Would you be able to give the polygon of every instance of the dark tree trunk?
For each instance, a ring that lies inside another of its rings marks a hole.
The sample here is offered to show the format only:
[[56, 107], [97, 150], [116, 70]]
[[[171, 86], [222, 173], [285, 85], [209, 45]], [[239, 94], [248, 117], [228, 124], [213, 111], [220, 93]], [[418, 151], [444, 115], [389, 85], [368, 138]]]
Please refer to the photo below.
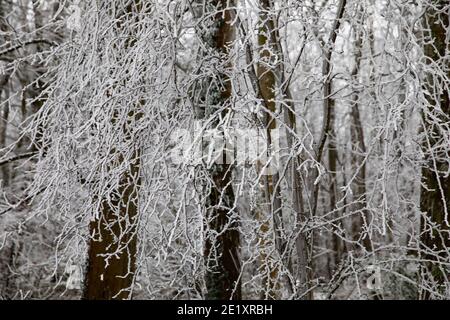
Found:
[[[371, 251], [372, 246], [370, 237], [368, 233], [369, 220], [370, 218], [367, 210], [366, 189], [366, 148], [360, 110], [359, 93], [355, 87], [351, 99], [351, 124], [352, 162], [353, 171], [356, 171], [355, 180], [352, 182], [353, 198], [354, 205], [351, 207], [355, 214], [352, 218], [352, 234], [353, 240], [364, 247], [367, 251]], [[360, 70], [362, 55], [362, 33], [356, 29], [355, 34], [356, 38], [355, 45], [355, 66], [351, 75], [353, 80], [357, 82], [360, 74]]]
[[[265, 200], [265, 204], [262, 209], [262, 213], [257, 217], [261, 226], [260, 230], [261, 234], [258, 240], [261, 244], [260, 253], [260, 264], [264, 274], [262, 280], [264, 289], [260, 298], [267, 299], [277, 299], [280, 282], [279, 284], [279, 267], [276, 258], [273, 253], [275, 248], [286, 264], [288, 263], [283, 257], [285, 246], [282, 239], [281, 231], [283, 227], [282, 206], [280, 190], [280, 178], [276, 167], [277, 163], [272, 162], [269, 166], [267, 163], [260, 163], [258, 171], [267, 165], [265, 175], [262, 176], [262, 181], [263, 197]], [[273, 130], [277, 129], [276, 119], [273, 114], [276, 114], [276, 87], [275, 66], [277, 43], [275, 22], [270, 13], [273, 9], [273, 4], [271, 0], [260, 0], [260, 7], [259, 20], [260, 26], [258, 32], [258, 45], [259, 61], [257, 66], [258, 92], [259, 97], [263, 102], [264, 109], [262, 114], [267, 138], [266, 146], [267, 148], [267, 159], [271, 158], [269, 151], [277, 138]]]
[[[332, 105], [330, 115], [330, 135], [328, 145], [328, 167], [330, 175], [329, 198], [329, 212], [336, 210], [336, 212], [330, 216], [333, 219], [338, 219], [340, 215], [340, 211], [337, 210], [337, 203], [339, 194], [338, 187], [337, 169], [339, 157], [336, 142], [336, 116], [334, 110], [335, 101], [333, 99], [331, 102]], [[328, 273], [330, 278], [332, 277], [335, 270], [340, 262], [343, 252], [344, 244], [337, 234], [342, 227], [342, 224], [340, 220], [336, 220], [331, 229], [333, 231], [330, 238], [326, 240], [329, 245], [328, 248], [332, 250], [328, 256]]]
[[[139, 193], [141, 185], [141, 149], [136, 140], [138, 127], [137, 123], [142, 117], [142, 106], [145, 101], [141, 101], [131, 107], [127, 115], [127, 119], [122, 128], [121, 133], [128, 149], [124, 151], [113, 148], [109, 151], [112, 159], [108, 165], [111, 170], [122, 165], [124, 162], [129, 163], [123, 172], [118, 185], [111, 189], [107, 196], [101, 195], [102, 199], [100, 209], [90, 224], [90, 236], [88, 254], [88, 260], [85, 279], [83, 298], [91, 300], [131, 299], [132, 289], [136, 271], [137, 241], [139, 206]], [[127, 22], [131, 25], [138, 25], [138, 15], [142, 9], [142, 1], [131, 2], [114, 10], [118, 16], [116, 27], [121, 33], [123, 28], [122, 24]], [[133, 35], [133, 27], [130, 27], [130, 36], [125, 42], [122, 48], [116, 50], [123, 50], [124, 54], [133, 47], [136, 41]], [[120, 112], [116, 112], [110, 122], [118, 127]], [[131, 158], [125, 158], [128, 150], [131, 154]], [[125, 80], [123, 86], [127, 85]]]
[[136, 150], [134, 160], [129, 164], [128, 172], [122, 177], [119, 187], [111, 195], [113, 201], [104, 200], [98, 218], [90, 222], [90, 240], [88, 258], [88, 264], [85, 281], [84, 299], [95, 300], [126, 299], [130, 298], [136, 267], [138, 204], [138, 196], [140, 181], [140, 152]]
[[[422, 182], [420, 208], [424, 215], [421, 220], [421, 241], [428, 253], [432, 250], [434, 254], [427, 253], [422, 257], [432, 262], [427, 263], [426, 267], [435, 281], [442, 286], [450, 280], [448, 268], [440, 264], [439, 260], [448, 258], [448, 252], [450, 245], [450, 229], [448, 223], [449, 218], [446, 213], [450, 211], [450, 175], [446, 174], [448, 170], [448, 160], [450, 156], [448, 146], [444, 145], [446, 133], [441, 131], [437, 122], [448, 122], [450, 115], [450, 104], [448, 84], [436, 74], [428, 73], [424, 90], [430, 92], [427, 109], [423, 113], [425, 139], [423, 143], [423, 149], [425, 156], [422, 172]], [[425, 54], [429, 59], [429, 66], [437, 66], [446, 72], [446, 79], [450, 78], [450, 73], [447, 54], [449, 47], [447, 35], [449, 28], [449, 6], [447, 0], [435, 0], [426, 13], [426, 25], [429, 30], [429, 38], [424, 48]], [[430, 294], [426, 293], [424, 298], [429, 298]], [[440, 291], [445, 288], [436, 288]]]
[[[206, 270], [205, 279], [207, 292], [206, 299], [213, 300], [220, 299], [224, 300], [235, 299], [241, 299], [241, 286], [239, 278], [241, 266], [239, 252], [240, 240], [239, 223], [235, 206], [235, 197], [232, 182], [232, 176], [233, 166], [227, 162], [227, 153], [222, 151], [222, 164], [214, 163], [209, 170], [212, 184], [207, 201], [207, 209], [205, 223], [205, 238], [204, 255]], [[220, 0], [213, 0], [208, 5], [214, 11], [213, 25], [209, 41], [212, 48], [220, 58], [216, 64], [219, 71], [212, 80], [214, 84], [205, 100], [210, 101], [209, 110], [204, 111], [206, 115], [219, 111], [222, 119], [230, 112], [232, 91], [231, 82], [226, 72], [230, 64], [227, 60], [229, 53], [229, 48], [235, 39], [235, 29], [232, 24], [234, 20], [234, 1]], [[219, 116], [213, 120], [212, 127], [223, 134], [223, 127], [219, 123]]]

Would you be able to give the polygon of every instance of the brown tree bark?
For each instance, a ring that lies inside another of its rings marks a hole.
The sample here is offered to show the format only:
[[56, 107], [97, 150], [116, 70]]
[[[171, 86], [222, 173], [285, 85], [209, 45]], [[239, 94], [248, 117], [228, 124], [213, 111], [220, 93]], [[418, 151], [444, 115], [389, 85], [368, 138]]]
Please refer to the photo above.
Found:
[[[120, 151], [113, 148], [109, 152], [114, 159], [108, 164], [111, 170], [126, 161], [128, 164], [119, 181], [118, 185], [111, 189], [108, 195], [102, 195], [100, 210], [90, 224], [90, 235], [87, 266], [83, 296], [84, 299], [95, 300], [130, 299], [136, 271], [137, 239], [139, 207], [139, 192], [141, 185], [141, 150], [136, 141], [136, 123], [142, 116], [141, 108], [143, 100], [132, 107], [127, 116], [127, 120], [123, 126], [123, 140], [131, 150]], [[131, 2], [125, 7], [120, 7], [116, 9], [122, 19], [117, 19], [117, 30], [123, 29], [122, 22], [127, 22], [137, 24], [138, 14], [142, 9], [142, 2]], [[119, 49], [126, 51], [133, 47], [135, 41], [130, 33], [130, 38], [125, 43], [124, 48]], [[119, 120], [115, 116], [110, 120], [114, 126]], [[131, 151], [131, 159], [125, 159], [127, 151]]]
[[[279, 295], [278, 291], [280, 287], [279, 270], [277, 259], [269, 253], [274, 246], [281, 257], [284, 251], [284, 246], [281, 234], [283, 226], [282, 207], [280, 189], [280, 180], [278, 170], [278, 163], [273, 162], [266, 167], [266, 171], [262, 178], [262, 186], [264, 197], [267, 202], [259, 218], [260, 223], [262, 224], [260, 229], [261, 233], [260, 240], [261, 247], [260, 258], [261, 268], [264, 273], [263, 282], [265, 289], [261, 298], [268, 299], [276, 299]], [[273, 5], [271, 0], [260, 0], [260, 5], [258, 39], [258, 44], [259, 58], [257, 67], [258, 87], [258, 91], [260, 98], [263, 102], [263, 123], [265, 127], [267, 141], [266, 145], [268, 153], [266, 159], [270, 159], [270, 151], [276, 137], [273, 130], [277, 129], [276, 118], [273, 116], [276, 112], [276, 86], [275, 67], [274, 65], [276, 57], [275, 53], [277, 49], [275, 30], [275, 23], [270, 13], [273, 9]], [[260, 167], [267, 165], [264, 162]]]
[[[235, 197], [232, 182], [233, 165], [227, 162], [227, 152], [222, 150], [222, 163], [214, 163], [209, 171], [212, 186], [206, 202], [207, 210], [205, 220], [205, 238], [204, 255], [206, 271], [205, 278], [207, 292], [205, 298], [209, 300], [236, 300], [241, 299], [241, 292], [240, 273], [241, 269], [239, 251], [240, 242], [239, 223], [235, 205]], [[213, 26], [210, 36], [207, 41], [219, 58], [217, 65], [218, 72], [215, 79], [211, 79], [214, 84], [205, 100], [212, 102], [207, 107], [211, 110], [205, 110], [205, 114], [219, 113], [214, 119], [212, 127], [224, 136], [224, 127], [220, 125], [219, 118], [224, 119], [229, 114], [231, 106], [232, 89], [231, 80], [225, 71], [230, 68], [231, 63], [227, 61], [229, 57], [230, 49], [235, 39], [234, 14], [235, 1], [219, 0], [212, 0], [208, 5], [213, 11]]]
[[110, 201], [106, 199], [102, 201], [101, 210], [98, 218], [90, 222], [90, 232], [91, 236], [88, 255], [88, 265], [85, 278], [84, 299], [95, 300], [129, 299], [131, 292], [136, 269], [138, 209], [138, 195], [140, 184], [140, 150], [135, 150], [134, 159], [130, 164], [127, 171], [123, 176], [117, 189], [109, 195], [114, 199]]
[[[423, 111], [424, 135], [423, 150], [425, 155], [424, 164], [422, 168], [422, 182], [420, 208], [423, 214], [421, 221], [421, 242], [427, 251], [423, 258], [427, 260], [426, 267], [434, 281], [440, 286], [436, 290], [442, 292], [444, 286], [450, 279], [448, 268], [440, 264], [441, 259], [448, 259], [448, 252], [450, 245], [450, 230], [448, 213], [450, 209], [450, 175], [448, 175], [448, 160], [450, 153], [443, 136], [449, 132], [442, 132], [438, 125], [439, 121], [446, 122], [450, 121], [450, 94], [448, 90], [448, 84], [438, 76], [429, 72], [423, 89], [429, 92], [427, 109]], [[425, 15], [425, 24], [428, 30], [429, 38], [424, 47], [424, 53], [429, 60], [428, 66], [438, 67], [445, 72], [446, 79], [450, 79], [450, 70], [448, 60], [448, 53], [449, 47], [447, 32], [450, 28], [449, 21], [449, 13], [450, 7], [447, 0], [433, 0]], [[423, 295], [427, 299], [432, 296], [428, 292]], [[432, 115], [437, 118], [432, 119]]]

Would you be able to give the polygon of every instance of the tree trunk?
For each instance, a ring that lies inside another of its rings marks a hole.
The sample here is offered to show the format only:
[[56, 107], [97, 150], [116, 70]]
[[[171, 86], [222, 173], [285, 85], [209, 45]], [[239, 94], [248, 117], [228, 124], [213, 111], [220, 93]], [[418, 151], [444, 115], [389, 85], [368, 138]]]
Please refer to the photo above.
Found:
[[[364, 133], [360, 113], [359, 94], [356, 88], [353, 88], [353, 92], [351, 96], [351, 124], [350, 129], [352, 149], [352, 172], [356, 172], [355, 178], [352, 182], [353, 205], [351, 210], [355, 213], [352, 217], [352, 234], [353, 240], [361, 244], [366, 250], [371, 251], [371, 240], [368, 233], [369, 216], [367, 211], [366, 190], [366, 147], [364, 139]], [[362, 45], [361, 32], [355, 30], [355, 65], [351, 74], [352, 80], [357, 82], [360, 72], [362, 53]], [[362, 16], [358, 13], [358, 17]]]
[[[328, 167], [330, 176], [329, 197], [329, 212], [336, 210], [334, 214], [330, 215], [330, 219], [339, 218], [339, 212], [337, 209], [337, 204], [339, 192], [338, 189], [337, 170], [338, 158], [338, 154], [336, 142], [336, 132], [335, 128], [336, 122], [334, 108], [332, 105], [330, 115], [330, 138], [328, 144]], [[336, 220], [331, 228], [332, 232], [330, 239], [325, 240], [329, 243], [328, 248], [332, 250], [328, 256], [328, 272], [330, 280], [341, 259], [343, 252], [344, 245], [339, 237], [336, 233], [342, 228], [342, 224], [340, 220]], [[332, 100], [331, 104], [335, 104], [334, 100]]]
[[[444, 285], [450, 281], [448, 267], [440, 265], [439, 260], [448, 258], [448, 252], [450, 245], [450, 230], [448, 220], [448, 215], [450, 208], [450, 180], [448, 160], [450, 156], [448, 146], [444, 137], [450, 133], [441, 130], [439, 122], [448, 122], [450, 115], [450, 100], [447, 80], [450, 78], [450, 72], [448, 64], [448, 51], [449, 47], [447, 30], [449, 30], [449, 6], [447, 0], [436, 0], [432, 2], [433, 7], [428, 8], [425, 25], [429, 28], [429, 39], [424, 48], [425, 55], [430, 59], [428, 64], [429, 68], [437, 67], [445, 71], [445, 79], [431, 72], [427, 73], [426, 83], [423, 88], [431, 94], [427, 97], [428, 104], [423, 111], [424, 132], [426, 137], [423, 143], [423, 150], [425, 155], [424, 164], [422, 168], [422, 182], [420, 208], [423, 214], [421, 221], [421, 241], [428, 251], [423, 258], [431, 262], [426, 262], [426, 267], [434, 281], [441, 287], [436, 289], [442, 293]], [[426, 293], [424, 298], [430, 298], [430, 294]], [[428, 254], [431, 250], [435, 254]]]
[[88, 257], [88, 264], [85, 281], [84, 299], [95, 300], [126, 299], [131, 298], [132, 286], [136, 269], [138, 206], [138, 195], [140, 183], [140, 151], [136, 150], [134, 154], [134, 159], [130, 164], [127, 172], [122, 178], [120, 184], [114, 193], [110, 194], [112, 201], [106, 199], [102, 201], [102, 205], [99, 217], [90, 222], [90, 232], [91, 236]]
[[[241, 299], [241, 285], [239, 277], [241, 269], [239, 251], [240, 242], [239, 223], [237, 213], [235, 209], [235, 197], [232, 182], [233, 165], [227, 162], [227, 151], [221, 150], [222, 163], [214, 163], [209, 170], [212, 186], [207, 199], [207, 209], [205, 223], [205, 238], [204, 255], [206, 270], [205, 279], [207, 292], [205, 297], [209, 300], [236, 300]], [[230, 49], [235, 39], [235, 28], [232, 24], [234, 20], [234, 1], [220, 0], [213, 0], [208, 5], [213, 11], [213, 30], [210, 35], [209, 44], [220, 59], [215, 61], [217, 70], [224, 70], [217, 73], [215, 79], [211, 79], [214, 84], [205, 100], [211, 103], [206, 107], [212, 110], [205, 110], [203, 114], [207, 115], [219, 111], [219, 115], [213, 119], [212, 127], [224, 138], [224, 128], [220, 123], [219, 119], [226, 119], [231, 109], [232, 85], [225, 69], [229, 69], [231, 64], [227, 61]]]
[[[309, 289], [313, 271], [311, 255], [311, 233], [303, 230], [302, 229], [309, 213], [305, 210], [303, 192], [306, 190], [305, 179], [299, 171], [298, 168], [302, 161], [300, 155], [295, 155], [289, 159], [287, 175], [289, 191], [292, 197], [292, 207], [296, 215], [295, 240], [295, 246], [297, 257], [297, 267], [298, 271], [296, 277], [298, 281], [297, 296], [304, 300], [313, 299], [313, 294]], [[280, 67], [281, 81], [284, 85], [282, 89], [283, 107], [283, 114], [286, 137], [287, 149], [291, 151], [294, 146], [294, 141], [298, 139], [297, 124], [297, 115], [295, 111], [296, 108], [290, 88], [290, 83], [293, 77], [286, 78], [283, 64], [281, 62]], [[277, 50], [281, 60], [283, 51], [280, 42], [279, 28], [275, 28], [274, 34], [276, 38]], [[303, 48], [301, 48], [297, 60], [301, 58], [303, 52]]]
[[[99, 212], [94, 217], [90, 224], [90, 239], [88, 255], [88, 261], [83, 298], [93, 300], [130, 299], [136, 271], [137, 241], [138, 218], [139, 212], [139, 194], [141, 183], [141, 150], [136, 141], [137, 122], [142, 116], [142, 107], [143, 101], [131, 107], [127, 115], [127, 120], [123, 126], [122, 133], [128, 150], [121, 150], [111, 149], [110, 154], [112, 159], [109, 165], [110, 171], [126, 162], [127, 166], [118, 183], [107, 195], [100, 195], [102, 198]], [[137, 14], [142, 10], [142, 3], [138, 2], [129, 4], [124, 8], [116, 8], [122, 19], [117, 19], [116, 29], [123, 30], [122, 23], [126, 21], [132, 24], [138, 24]], [[134, 45], [135, 41], [131, 33], [129, 38], [125, 43], [124, 48], [117, 48], [117, 50], [123, 50], [125, 54]], [[119, 119], [114, 116], [111, 120], [112, 125], [116, 125]], [[131, 151], [131, 157], [127, 156], [127, 151]], [[120, 112], [116, 112], [119, 117]]]
[[[260, 261], [265, 274], [263, 281], [265, 289], [263, 298], [268, 299], [276, 299], [279, 294], [279, 267], [276, 259], [271, 253], [274, 246], [281, 257], [285, 247], [282, 240], [281, 231], [283, 227], [282, 220], [282, 209], [278, 168], [278, 163], [272, 162], [269, 166], [265, 162], [261, 166], [267, 165], [265, 174], [262, 181], [264, 197], [267, 202], [264, 207], [262, 215], [259, 220], [261, 224], [261, 238], [264, 239], [260, 250], [268, 252], [261, 252]], [[276, 57], [274, 53], [276, 49], [275, 24], [273, 18], [269, 15], [273, 9], [273, 5], [270, 0], [261, 0], [260, 3], [258, 43], [259, 58], [257, 71], [259, 95], [263, 103], [263, 122], [266, 130], [267, 148], [267, 159], [271, 159], [270, 151], [276, 142], [272, 140], [277, 138], [273, 131], [277, 128], [275, 115], [276, 110], [275, 93], [276, 88], [275, 69], [274, 63]], [[270, 217], [265, 217], [267, 213]]]

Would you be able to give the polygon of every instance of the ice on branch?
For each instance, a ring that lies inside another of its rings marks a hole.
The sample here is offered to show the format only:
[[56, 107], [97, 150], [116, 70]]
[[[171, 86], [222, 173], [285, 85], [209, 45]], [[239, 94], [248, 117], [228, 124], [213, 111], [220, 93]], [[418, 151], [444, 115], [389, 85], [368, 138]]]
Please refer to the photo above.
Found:
[[76, 1], [75, 3], [68, 8], [70, 15], [68, 19], [67, 20], [67, 24], [66, 24], [68, 29], [71, 30], [79, 32], [81, 29], [81, 9], [78, 4], [79, 4], [79, 1]]

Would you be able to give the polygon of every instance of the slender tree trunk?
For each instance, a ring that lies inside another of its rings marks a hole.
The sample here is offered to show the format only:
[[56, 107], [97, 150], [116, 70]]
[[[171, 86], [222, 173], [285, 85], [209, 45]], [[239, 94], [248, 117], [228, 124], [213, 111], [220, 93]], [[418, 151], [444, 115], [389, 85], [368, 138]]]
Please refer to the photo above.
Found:
[[[0, 250], [0, 271], [3, 275], [4, 283], [2, 280], [2, 291], [1, 296], [6, 299], [12, 296], [13, 292], [12, 288], [15, 276], [13, 271], [16, 249], [16, 242], [12, 239], [8, 239], [4, 246], [3, 250]], [[0, 122], [0, 149], [5, 148], [7, 143], [8, 124], [10, 112], [10, 104], [6, 102], [9, 98], [10, 94], [9, 90], [10, 82], [10, 74], [3, 73], [5, 74], [0, 74], [0, 105], [4, 103], [0, 112], [1, 117]], [[1, 166], [1, 187], [2, 191], [10, 188], [10, 176], [9, 163], [6, 163]], [[8, 27], [5, 19], [0, 19], [0, 33], [4, 33], [0, 37], [0, 42], [6, 42], [10, 40], [7, 36]], [[0, 18], [5, 17], [4, 13], [10, 11], [10, 4], [0, 0]]]
[[[9, 297], [9, 293], [12, 292], [11, 285], [14, 275], [12, 271], [15, 251], [15, 242], [8, 239], [0, 253], [0, 271], [3, 276], [4, 282], [2, 281], [1, 285], [2, 287], [1, 294], [5, 299]], [[0, 149], [6, 148], [6, 138], [8, 126], [9, 112], [9, 103], [5, 103], [3, 106], [3, 112], [1, 113], [0, 126]], [[0, 186], [2, 191], [9, 189], [10, 183], [9, 163], [5, 163], [1, 165], [1, 182]], [[2, 90], [5, 102], [9, 97], [9, 91], [5, 86], [2, 88], [0, 83], [0, 105], [3, 101], [2, 98]], [[1, 10], [0, 15], [1, 17]]]
[[[322, 75], [324, 79], [323, 98], [323, 119], [319, 139], [315, 150], [316, 160], [320, 164], [322, 161], [323, 153], [326, 142], [329, 135], [330, 125], [330, 115], [333, 104], [331, 103], [332, 99], [332, 73], [331, 75], [332, 68], [332, 64], [331, 60], [335, 44], [343, 16], [346, 8], [347, 0], [340, 0], [338, 6], [336, 16], [327, 42], [324, 49], [325, 53], [322, 66]], [[313, 192], [312, 195], [312, 215], [315, 216], [317, 209], [320, 183], [317, 183], [317, 185], [312, 187]], [[318, 174], [317, 169], [312, 180], [313, 181], [317, 178]]]
[[[292, 204], [297, 223], [295, 230], [295, 246], [297, 257], [297, 274], [298, 286], [297, 296], [304, 300], [313, 299], [313, 293], [309, 289], [313, 271], [311, 255], [309, 248], [311, 248], [311, 238], [310, 233], [302, 229], [306, 221], [309, 214], [305, 211], [304, 204], [303, 193], [306, 189], [305, 179], [299, 171], [298, 168], [302, 161], [300, 155], [296, 155], [289, 159], [287, 175], [288, 185], [292, 198]], [[281, 92], [283, 101], [283, 114], [286, 137], [287, 149], [291, 151], [294, 146], [294, 142], [298, 137], [296, 108], [290, 88], [290, 82], [292, 78], [287, 79], [282, 62], [279, 66], [279, 71], [283, 85]], [[283, 59], [283, 52], [280, 40], [279, 30], [276, 27], [274, 31], [277, 47], [277, 51], [279, 55], [279, 60]], [[297, 59], [301, 58], [303, 52], [303, 48], [301, 48]]]
[[[352, 172], [356, 172], [355, 180], [352, 183], [352, 190], [354, 202], [351, 210], [356, 213], [352, 218], [352, 234], [353, 240], [363, 245], [364, 248], [369, 251], [371, 250], [371, 240], [368, 233], [369, 216], [367, 211], [366, 190], [366, 148], [364, 138], [364, 132], [360, 113], [359, 94], [355, 87], [351, 96], [351, 123], [350, 127], [352, 150]], [[360, 72], [362, 53], [362, 41], [360, 32], [355, 30], [355, 65], [351, 74], [352, 80], [357, 82]], [[358, 14], [359, 18], [362, 15]]]
[[[425, 136], [423, 144], [423, 149], [425, 156], [422, 172], [422, 182], [420, 208], [424, 215], [421, 220], [421, 242], [429, 250], [433, 250], [434, 254], [425, 254], [424, 258], [430, 261], [426, 266], [433, 279], [440, 287], [435, 290], [441, 292], [446, 288], [441, 288], [450, 280], [447, 266], [440, 266], [439, 259], [448, 259], [448, 252], [450, 245], [450, 229], [448, 216], [450, 208], [450, 180], [448, 159], [450, 155], [448, 147], [445, 143], [445, 137], [448, 133], [439, 128], [439, 122], [450, 122], [450, 95], [447, 81], [450, 77], [450, 71], [448, 63], [448, 55], [449, 45], [448, 41], [449, 19], [449, 13], [450, 7], [447, 0], [435, 0], [426, 13], [425, 24], [429, 30], [429, 38], [424, 48], [425, 55], [430, 59], [427, 65], [437, 67], [445, 72], [445, 81], [434, 74], [428, 73], [424, 89], [431, 93], [428, 97], [428, 105], [423, 113], [424, 131]], [[426, 293], [424, 299], [430, 298], [430, 294]]]
[[[298, 169], [301, 162], [300, 156], [295, 156], [290, 160], [289, 167], [289, 182], [292, 196], [293, 208], [296, 215], [297, 224], [296, 231], [295, 246], [297, 257], [298, 276], [297, 277], [300, 289], [299, 296], [305, 300], [311, 300], [313, 296], [311, 291], [308, 291], [310, 286], [310, 281], [312, 278], [312, 267], [310, 247], [311, 242], [311, 238], [308, 233], [302, 229], [303, 225], [306, 221], [307, 217], [307, 212], [305, 212], [303, 194], [305, 187], [304, 179]], [[284, 120], [287, 125], [286, 130], [288, 151], [292, 149], [294, 140], [297, 135], [297, 124], [292, 95], [288, 87], [286, 89], [285, 97], [286, 99], [286, 105], [284, 108]]]
[[[10, 111], [10, 107], [9, 103], [5, 103], [2, 108], [0, 123], [0, 148], [5, 148], [7, 143], [7, 137], [9, 118]], [[4, 188], [10, 185], [10, 174], [9, 165], [10, 164], [6, 163], [1, 166], [2, 178], [2, 187]], [[9, 90], [4, 86], [3, 90], [5, 101], [9, 99]], [[2, 91], [0, 88], [0, 103], [2, 103]]]
[[[259, 56], [257, 72], [259, 95], [264, 104], [263, 121], [266, 130], [267, 146], [268, 153], [276, 142], [273, 140], [278, 137], [273, 132], [277, 128], [275, 115], [276, 110], [275, 92], [276, 88], [275, 68], [274, 64], [276, 56], [274, 53], [276, 49], [275, 27], [275, 23], [270, 13], [273, 9], [273, 5], [270, 0], [261, 0], [260, 3], [258, 44]], [[271, 247], [275, 246], [277, 252], [282, 256], [285, 247], [282, 240], [281, 231], [283, 227], [282, 208], [279, 180], [278, 163], [272, 162], [266, 169], [266, 173], [263, 177], [263, 185], [264, 197], [267, 203], [264, 209], [270, 217], [266, 218], [264, 212], [260, 218], [262, 238], [266, 240], [262, 242], [262, 250], [271, 252]], [[269, 253], [262, 253], [260, 258], [261, 263], [266, 275], [263, 279], [266, 289], [263, 297], [276, 299], [279, 294], [279, 266], [276, 259]], [[267, 153], [267, 159], [272, 157]], [[274, 242], [272, 239], [274, 234]]]
[[[328, 144], [328, 166], [330, 175], [329, 198], [329, 211], [331, 212], [337, 209], [337, 203], [339, 194], [338, 189], [337, 170], [338, 158], [338, 154], [336, 142], [336, 116], [334, 111], [334, 107], [332, 105], [330, 115], [330, 138]], [[331, 252], [328, 256], [328, 273], [331, 279], [333, 273], [340, 261], [343, 251], [344, 245], [336, 233], [342, 228], [341, 220], [337, 220], [332, 227], [332, 233], [330, 238], [326, 240], [329, 244]], [[333, 218], [339, 218], [339, 212], [337, 211], [329, 217]], [[331, 104], [335, 104], [334, 100], [332, 100]]]
[[[261, 51], [264, 59], [258, 66], [258, 80], [257, 90], [263, 102], [267, 112], [265, 122], [267, 128], [275, 128], [275, 120], [273, 116], [275, 109], [275, 103], [270, 104], [271, 100], [276, 98], [274, 90], [276, 84], [275, 77], [276, 71], [269, 67], [273, 58], [278, 54], [278, 59], [283, 60], [283, 49], [280, 42], [279, 30], [274, 18], [269, 20], [267, 13], [274, 9], [273, 1], [269, 0], [260, 1], [263, 12], [260, 16], [260, 25], [258, 41], [260, 46], [266, 49]], [[302, 160], [297, 155], [289, 159], [287, 175], [288, 184], [292, 197], [293, 209], [296, 215], [297, 221], [295, 243], [297, 254], [297, 277], [299, 285], [297, 295], [303, 299], [312, 299], [312, 293], [309, 289], [309, 282], [312, 277], [311, 257], [308, 248], [308, 234], [302, 230], [303, 223], [307, 220], [303, 205], [303, 196], [302, 177], [297, 169]], [[281, 91], [283, 102], [282, 106], [283, 110], [286, 138], [288, 150], [292, 149], [297, 135], [295, 107], [289, 85], [291, 79], [286, 79], [283, 62], [276, 68], [281, 77], [280, 82], [284, 84]], [[282, 216], [279, 185], [279, 175], [277, 174], [266, 180], [271, 182], [277, 188], [269, 193], [274, 201], [272, 203], [272, 212], [276, 213], [279, 209], [280, 213], [273, 218], [274, 227], [282, 229]], [[285, 255], [286, 244], [281, 240], [281, 232], [275, 233], [277, 250]], [[286, 280], [288, 292], [292, 293], [294, 285], [290, 282], [290, 278]], [[289, 255], [284, 263], [292, 271], [291, 259]], [[279, 273], [273, 268], [272, 279]], [[302, 54], [303, 50], [301, 48], [298, 59]]]
[[[207, 209], [205, 223], [205, 237], [204, 256], [206, 268], [205, 282], [207, 290], [206, 299], [213, 300], [219, 299], [226, 300], [232, 299], [236, 300], [241, 299], [241, 292], [240, 273], [241, 269], [240, 260], [240, 242], [239, 223], [235, 205], [235, 197], [232, 182], [233, 165], [227, 162], [227, 152], [222, 150], [222, 163], [214, 163], [209, 171], [212, 185], [207, 201]], [[207, 41], [220, 58], [217, 67], [219, 71], [216, 75], [216, 79], [212, 79], [214, 84], [205, 101], [210, 101], [210, 105], [205, 106], [211, 110], [205, 110], [205, 114], [221, 113], [214, 120], [212, 126], [224, 137], [224, 129], [219, 119], [226, 119], [231, 110], [232, 83], [225, 69], [230, 69], [230, 62], [228, 62], [230, 47], [234, 42], [235, 38], [234, 15], [234, 1], [220, 0], [212, 0], [207, 6], [214, 11], [212, 33]]]
[[[327, 41], [324, 45], [324, 55], [322, 65], [322, 75], [324, 83], [322, 95], [323, 97], [323, 118], [319, 138], [314, 149], [315, 156], [315, 160], [318, 164], [322, 163], [325, 145], [330, 134], [331, 121], [334, 111], [333, 109], [334, 105], [332, 101], [332, 57], [338, 33], [341, 25], [341, 21], [346, 10], [347, 0], [340, 0], [337, 6], [337, 10], [333, 24], [329, 35]], [[318, 203], [321, 183], [313, 184], [313, 182], [319, 177], [319, 169], [315, 169], [310, 180], [310, 209], [311, 207], [310, 217], [315, 217], [317, 213]], [[310, 251], [308, 254], [309, 265], [312, 265], [313, 246], [312, 245]], [[314, 244], [314, 232], [310, 232], [309, 239], [309, 244]]]

